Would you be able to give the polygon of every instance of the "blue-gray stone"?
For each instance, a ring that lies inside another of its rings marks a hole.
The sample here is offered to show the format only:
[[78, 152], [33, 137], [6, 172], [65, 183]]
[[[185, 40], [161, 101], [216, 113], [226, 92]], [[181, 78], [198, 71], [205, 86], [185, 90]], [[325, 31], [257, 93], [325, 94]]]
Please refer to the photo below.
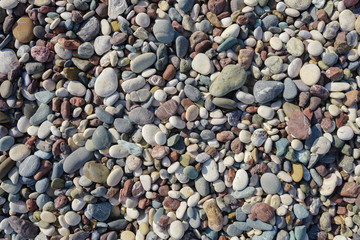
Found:
[[29, 123], [32, 125], [36, 126], [39, 125], [46, 120], [47, 120], [48, 115], [52, 112], [50, 107], [46, 104], [41, 104], [33, 116], [29, 119]]
[[241, 191], [235, 191], [231, 193], [232, 196], [237, 199], [247, 198], [251, 196], [255, 196], [254, 195], [256, 191], [256, 189], [254, 187], [250, 186]]
[[63, 162], [55, 162], [53, 165], [51, 177], [51, 180], [54, 180], [56, 178], [60, 178], [62, 176], [63, 172]]
[[159, 220], [162, 215], [164, 215], [164, 208], [159, 208], [156, 212], [153, 219], [154, 223], [158, 223]]
[[263, 30], [267, 31], [270, 27], [274, 27], [278, 26], [279, 21], [277, 17], [278, 16], [273, 15], [269, 15], [267, 16], [263, 19], [262, 20], [262, 26]]
[[0, 151], [7, 151], [14, 145], [15, 141], [14, 137], [12, 136], [5, 136], [0, 139]]
[[246, 221], [246, 223], [247, 223], [249, 227], [256, 229], [265, 231], [269, 231], [273, 229], [273, 226], [270, 224], [263, 222], [259, 220], [251, 220], [249, 217]]
[[170, 19], [173, 21], [181, 22], [182, 21], [182, 17], [181, 15], [175, 8], [171, 7], [168, 12], [169, 14]]
[[308, 164], [310, 159], [311, 159], [311, 154], [309, 150], [301, 149], [303, 150], [298, 151], [294, 151], [295, 153], [295, 158], [299, 160], [302, 164], [306, 165]]
[[141, 107], [137, 107], [129, 112], [129, 119], [136, 124], [141, 125], [149, 124], [153, 122], [154, 120], [154, 113], [145, 108]]
[[275, 174], [271, 173], [265, 173], [261, 176], [260, 181], [260, 183], [262, 188], [264, 191], [265, 192], [269, 194], [278, 194], [281, 190], [281, 183], [279, 179]]
[[26, 177], [30, 177], [34, 175], [40, 166], [40, 158], [34, 155], [30, 155], [21, 162], [19, 166], [19, 174], [22, 176]]
[[184, 92], [185, 94], [191, 101], [196, 102], [200, 100], [201, 98], [201, 94], [198, 88], [195, 87], [191, 85], [186, 85], [184, 88]]
[[88, 205], [86, 209], [87, 213], [94, 218], [99, 221], [104, 221], [108, 219], [110, 215], [111, 207], [110, 203], [106, 202], [102, 202], [104, 203], [88, 204]]
[[19, 192], [22, 186], [23, 185], [19, 182], [15, 184], [10, 181], [12, 180], [5, 180], [1, 183], [0, 188], [1, 188], [6, 192], [10, 194], [15, 194]]
[[91, 191], [91, 195], [95, 196], [96, 197], [104, 197], [107, 191], [107, 189], [105, 187], [101, 186], [99, 187], [98, 187]]
[[228, 38], [222, 43], [218, 46], [217, 51], [218, 52], [220, 52], [225, 51], [229, 49], [238, 43], [238, 40], [237, 39], [233, 37], [230, 37]]
[[275, 236], [277, 232], [277, 228], [276, 227], [272, 227], [274, 228], [270, 231], [265, 231], [260, 235], [256, 235], [251, 239], [256, 240], [263, 240], [274, 239]]
[[185, 12], [186, 12], [190, 11], [193, 7], [194, 3], [194, 0], [179, 0], [178, 3], [179, 8]]
[[101, 108], [97, 107], [95, 110], [96, 117], [101, 121], [107, 124], [112, 124], [114, 120], [114, 117], [112, 115]]
[[333, 53], [324, 53], [322, 57], [322, 61], [328, 66], [330, 67], [336, 64], [336, 63], [338, 59], [338, 58], [337, 54]]
[[79, 169], [88, 161], [93, 158], [93, 152], [89, 152], [85, 147], [80, 147], [82, 148], [79, 148], [70, 154], [65, 160], [63, 164], [63, 170], [67, 173], [71, 174], [78, 170]]
[[154, 25], [153, 28], [153, 33], [155, 37], [158, 41], [166, 44], [170, 44], [173, 41], [175, 33], [170, 21], [168, 20], [163, 19], [160, 19], [156, 20]]
[[300, 240], [307, 239], [306, 226], [302, 225], [303, 226], [296, 226], [294, 230], [296, 240]]
[[136, 156], [140, 156], [142, 153], [142, 149], [143, 151], [142, 147], [139, 146], [133, 143], [128, 142], [123, 140], [118, 140], [118, 144], [129, 153]]
[[305, 140], [305, 146], [304, 144], [305, 149], [310, 149], [312, 146], [315, 140], [321, 136], [322, 136], [322, 132], [321, 125], [318, 123], [311, 127], [311, 133], [310, 137]]
[[117, 219], [119, 220], [110, 221], [112, 222], [107, 223], [107, 227], [111, 230], [119, 231], [125, 229], [128, 224], [128, 221], [124, 219]]
[[240, 207], [236, 209], [236, 220], [240, 222], [245, 222], [247, 218], [247, 214], [242, 211], [242, 207], [241, 209]]
[[41, 194], [37, 197], [36, 202], [37, 206], [41, 209], [42, 209], [44, 205], [48, 202], [53, 201], [48, 195], [43, 193], [44, 194]]
[[116, 118], [114, 122], [114, 125], [116, 129], [119, 133], [126, 133], [130, 132], [130, 131], [133, 127], [133, 126], [130, 120], [123, 118]]
[[32, 177], [24, 177], [20, 176], [19, 181], [20, 183], [26, 185], [30, 185], [36, 182], [34, 178]]
[[34, 152], [34, 155], [40, 158], [41, 159], [50, 159], [52, 156], [52, 152], [47, 152], [40, 150], [36, 150], [38, 151]]
[[34, 94], [36, 99], [40, 102], [46, 104], [50, 102], [55, 95], [55, 93], [54, 92], [46, 91], [39, 91], [41, 92], [37, 92]]
[[308, 217], [309, 215], [309, 213], [303, 206], [299, 204], [295, 204], [293, 208], [294, 213], [297, 218], [300, 219], [304, 219]]
[[278, 156], [279, 157], [285, 154], [288, 150], [289, 141], [285, 138], [282, 138], [275, 142], [276, 151], [277, 149], [276, 156]]
[[108, 147], [111, 143], [111, 138], [110, 134], [106, 128], [102, 126], [98, 126], [94, 132], [92, 136], [92, 141], [94, 148], [98, 150], [102, 150]]
[[95, 51], [94, 52], [94, 48], [92, 44], [88, 42], [84, 42], [84, 43], [80, 45], [77, 51], [78, 51], [79, 56], [81, 56], [83, 58], [89, 58], [93, 55]]
[[206, 181], [202, 176], [202, 174], [200, 177], [195, 180], [195, 188], [198, 193], [203, 197], [207, 196], [210, 192], [210, 187], [209, 182]]
[[84, 42], [88, 42], [94, 39], [98, 35], [100, 28], [100, 24], [96, 17], [92, 17], [89, 19], [81, 25], [80, 31], [77, 32], [77, 36]]
[[310, 170], [310, 174], [315, 183], [320, 187], [321, 187], [323, 183], [322, 178], [315, 169], [311, 168]]
[[44, 193], [48, 187], [49, 185], [49, 179], [47, 178], [44, 178], [40, 179], [40, 180], [36, 182], [35, 187], [36, 192], [40, 193]]
[[282, 92], [284, 88], [284, 84], [282, 82], [272, 81], [268, 81], [260, 80], [255, 83], [253, 90], [253, 94], [255, 98], [256, 102], [263, 104], [271, 101], [275, 98]]
[[218, 232], [214, 231], [209, 228], [206, 228], [205, 230], [205, 234], [210, 240], [214, 240], [218, 239]]
[[297, 96], [298, 92], [298, 90], [296, 84], [290, 78], [286, 78], [284, 81], [284, 86], [283, 97], [285, 100], [290, 102], [291, 101]]
[[176, 39], [175, 44], [176, 54], [179, 58], [183, 58], [186, 55], [188, 48], [189, 43], [187, 39], [183, 36], [178, 36]]

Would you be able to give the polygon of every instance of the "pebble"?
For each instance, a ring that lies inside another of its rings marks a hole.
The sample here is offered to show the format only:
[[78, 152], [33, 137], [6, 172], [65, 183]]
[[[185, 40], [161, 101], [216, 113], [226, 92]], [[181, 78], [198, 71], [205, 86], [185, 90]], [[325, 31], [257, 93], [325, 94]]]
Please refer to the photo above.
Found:
[[105, 68], [97, 78], [95, 82], [94, 89], [97, 95], [101, 97], [108, 97], [111, 95], [117, 90], [118, 86], [118, 81], [116, 73], [114, 69], [112, 68]]
[[300, 70], [300, 77], [303, 83], [304, 83], [309, 86], [315, 85], [319, 80], [320, 78], [320, 69], [314, 64], [306, 64], [308, 65], [304, 65]]
[[275, 194], [281, 191], [281, 183], [277, 176], [271, 173], [266, 173], [262, 175], [260, 179], [261, 186], [264, 191], [269, 194]]

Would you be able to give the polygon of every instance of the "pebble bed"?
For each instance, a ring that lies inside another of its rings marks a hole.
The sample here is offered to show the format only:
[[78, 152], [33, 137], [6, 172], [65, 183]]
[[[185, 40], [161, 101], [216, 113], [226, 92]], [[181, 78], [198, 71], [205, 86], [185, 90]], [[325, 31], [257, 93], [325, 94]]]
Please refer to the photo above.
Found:
[[27, 239], [48, 240], [156, 240], [160, 239], [255, 240], [360, 239], [360, 111], [358, 107], [360, 80], [359, 44], [360, 24], [360, 0], [209, 0], [204, 1], [186, 0], [0, 0], [0, 238], [18, 240]]

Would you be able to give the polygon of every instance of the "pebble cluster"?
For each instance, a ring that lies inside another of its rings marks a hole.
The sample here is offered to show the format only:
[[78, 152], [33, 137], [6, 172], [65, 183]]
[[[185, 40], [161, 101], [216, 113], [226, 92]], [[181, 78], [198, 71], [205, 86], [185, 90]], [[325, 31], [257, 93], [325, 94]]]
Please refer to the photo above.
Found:
[[155, 240], [159, 239], [254, 240], [360, 239], [360, 112], [358, 108], [360, 76], [360, 5], [359, 0], [177, 0], [0, 0], [0, 237], [8, 239], [93, 240]]

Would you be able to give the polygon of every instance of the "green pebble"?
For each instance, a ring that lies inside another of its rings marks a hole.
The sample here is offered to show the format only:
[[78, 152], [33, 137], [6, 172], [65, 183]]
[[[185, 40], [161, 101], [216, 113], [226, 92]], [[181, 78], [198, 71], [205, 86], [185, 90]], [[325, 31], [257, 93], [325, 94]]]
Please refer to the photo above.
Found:
[[43, 210], [46, 211], [54, 211], [55, 209], [54, 203], [50, 201], [48, 202], [43, 206]]
[[179, 161], [182, 166], [185, 167], [189, 166], [189, 163], [191, 158], [188, 154], [184, 154], [180, 156]]
[[38, 226], [41, 228], [44, 228], [45, 229], [51, 226], [50, 225], [50, 224], [41, 220], [38, 222]]
[[188, 166], [184, 168], [183, 172], [185, 176], [186, 176], [190, 179], [192, 179], [192, 180], [197, 178], [199, 173], [196, 171], [195, 167], [191, 166]]
[[56, 189], [60, 189], [64, 188], [65, 184], [65, 180], [58, 178], [56, 178], [52, 180], [51, 184], [51, 188]]
[[319, 61], [318, 64], [318, 66], [323, 70], [325, 71], [330, 67], [326, 65], [323, 61]]
[[351, 156], [353, 151], [350, 145], [346, 144], [345, 144], [342, 149], [341, 152], [342, 153], [348, 156]]
[[258, 114], [254, 114], [252, 117], [252, 121], [250, 121], [254, 124], [261, 126], [263, 122], [263, 118]]

